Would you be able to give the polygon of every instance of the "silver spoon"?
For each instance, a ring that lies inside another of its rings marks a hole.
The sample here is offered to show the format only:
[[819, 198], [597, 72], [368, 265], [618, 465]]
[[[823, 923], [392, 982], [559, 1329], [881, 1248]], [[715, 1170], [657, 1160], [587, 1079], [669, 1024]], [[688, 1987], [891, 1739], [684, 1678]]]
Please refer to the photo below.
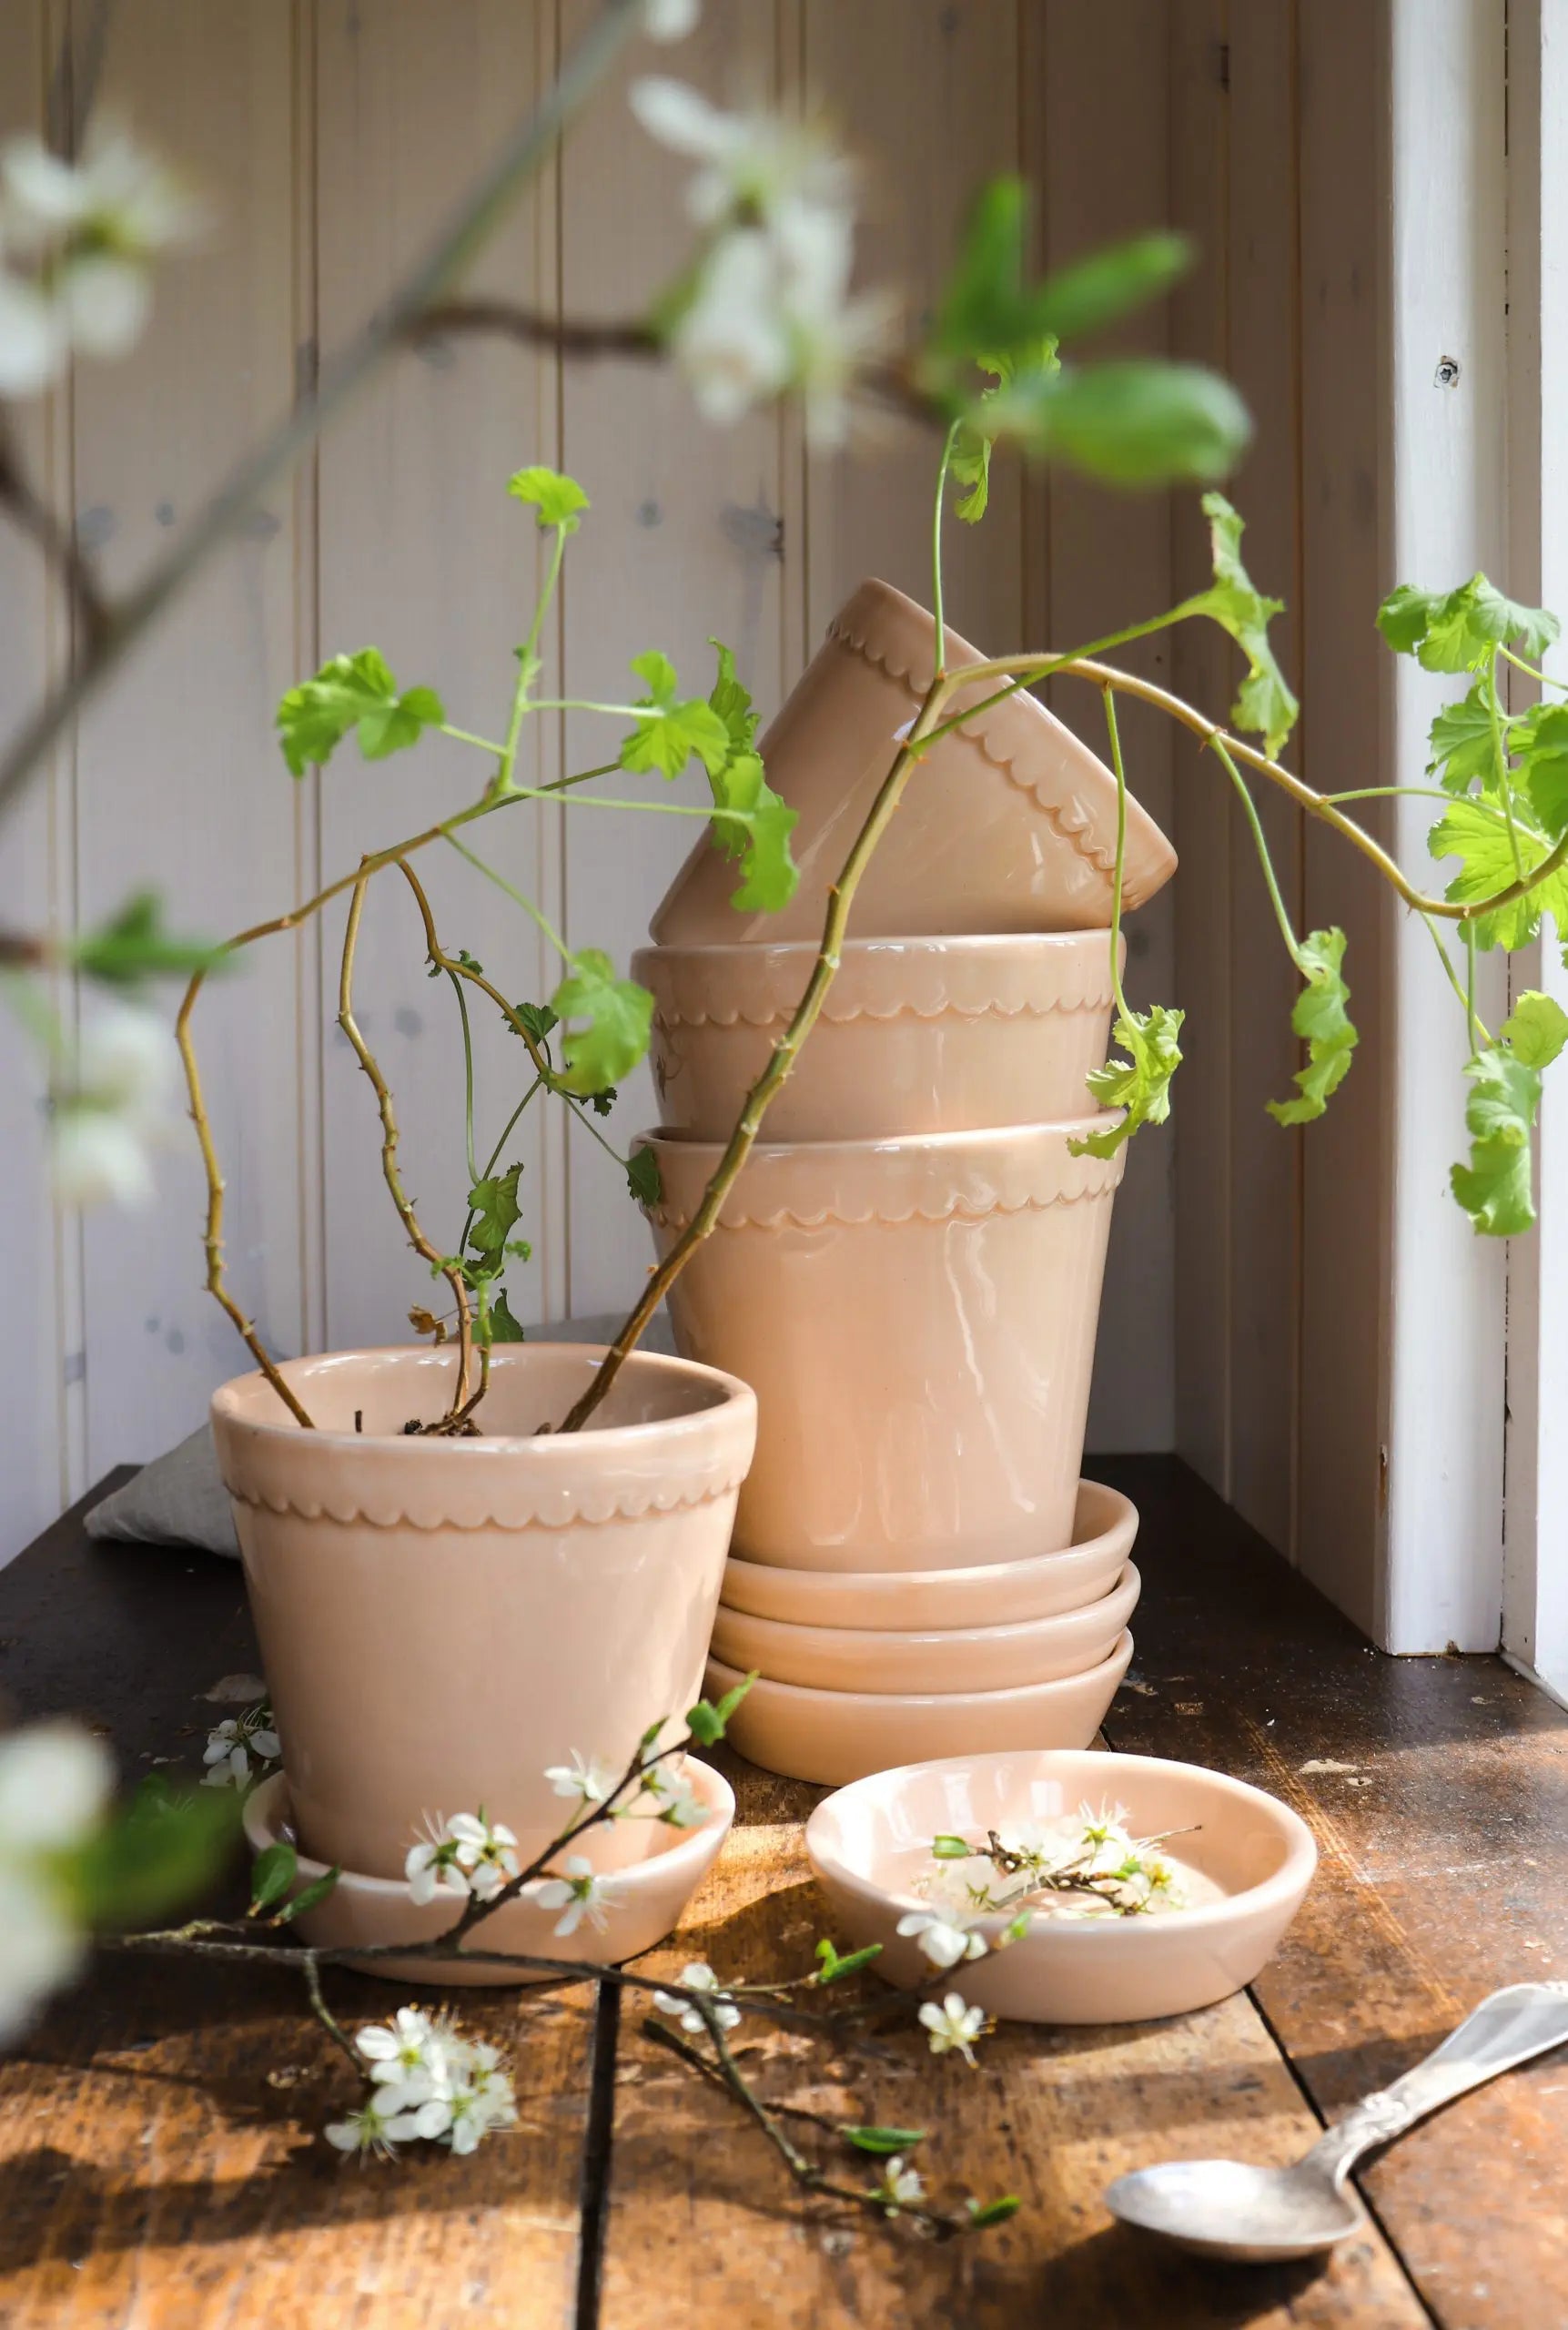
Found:
[[1386, 2089], [1368, 2096], [1291, 2167], [1259, 2168], [1228, 2160], [1171, 2161], [1124, 2175], [1108, 2189], [1105, 2203], [1115, 2216], [1200, 2254], [1240, 2261], [1278, 2262], [1320, 2254], [1358, 2231], [1367, 2222], [1360, 2200], [1345, 2185], [1351, 2168], [1364, 2153], [1391, 2141], [1457, 2096], [1568, 2041], [1568, 1981], [1513, 1985], [1492, 1993], [1431, 2053]]

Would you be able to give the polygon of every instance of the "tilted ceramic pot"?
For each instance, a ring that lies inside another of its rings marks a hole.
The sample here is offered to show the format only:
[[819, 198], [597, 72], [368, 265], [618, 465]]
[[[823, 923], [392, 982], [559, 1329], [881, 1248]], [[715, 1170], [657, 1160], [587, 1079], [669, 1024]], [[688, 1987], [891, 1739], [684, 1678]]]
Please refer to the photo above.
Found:
[[[221, 1386], [211, 1403], [219, 1464], [230, 1497], [301, 1846], [314, 1857], [369, 1877], [398, 1878], [422, 1817], [485, 1809], [537, 1850], [564, 1826], [572, 1808], [542, 1775], [578, 1751], [621, 1771], [649, 1725], [690, 1707], [698, 1693], [741, 1482], [754, 1446], [755, 1396], [735, 1379], [678, 1359], [633, 1353], [587, 1430], [543, 1436], [586, 1385], [600, 1352], [585, 1345], [527, 1344], [497, 1349], [477, 1439], [404, 1436], [404, 1421], [443, 1413], [455, 1363], [450, 1349], [386, 1349], [298, 1360], [280, 1370], [319, 1428], [298, 1428], [260, 1373]], [[650, 1849], [649, 1823], [617, 1824], [612, 1857], [635, 1860]]]
[[[924, 757], [863, 876], [852, 908], [855, 937], [1046, 931], [1109, 927], [1116, 845], [1117, 786], [1113, 772], [1027, 689], [976, 712], [998, 684], [976, 682], [954, 702], [972, 714]], [[864, 582], [829, 625], [826, 639], [760, 743], [769, 783], [799, 815], [791, 846], [802, 876], [793, 900], [778, 913], [738, 912], [729, 903], [738, 883], [735, 864], [704, 834], [652, 917], [652, 937], [663, 947], [799, 939], [821, 933], [828, 894], [934, 677], [935, 626], [931, 614], [884, 582]], [[1175, 851], [1137, 801], [1129, 798], [1123, 896], [1128, 908], [1145, 903], [1175, 872]], [[946, 633], [948, 669], [985, 659], [950, 629]]]
[[[818, 1019], [766, 1117], [770, 1141], [852, 1139], [1061, 1120], [1093, 1109], [1086, 1076], [1104, 1063], [1113, 1000], [1108, 930], [1008, 936], [847, 940]], [[663, 1131], [712, 1140], [725, 1140], [805, 989], [817, 957], [815, 942], [642, 949], [632, 957], [632, 973], [655, 998], [650, 1052]]]
[[[1070, 1154], [1070, 1140], [1116, 1122], [1108, 1115], [1068, 1123], [873, 1141], [759, 1146], [751, 1152], [709, 1237], [695, 1251], [668, 1298], [676, 1342], [686, 1355], [740, 1375], [758, 1393], [758, 1452], [736, 1515], [736, 1549], [747, 1561], [804, 1569], [914, 1571], [1004, 1563], [1071, 1544], [1110, 1206], [1124, 1159]], [[663, 1192], [650, 1219], [662, 1253], [692, 1217], [721, 1153], [718, 1145], [651, 1136]]]

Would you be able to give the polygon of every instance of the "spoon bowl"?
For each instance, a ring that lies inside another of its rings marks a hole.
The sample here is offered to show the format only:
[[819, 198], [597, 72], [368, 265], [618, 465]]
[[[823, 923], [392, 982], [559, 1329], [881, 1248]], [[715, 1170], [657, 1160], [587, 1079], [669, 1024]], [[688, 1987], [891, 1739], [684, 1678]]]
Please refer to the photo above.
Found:
[[1155, 2234], [1192, 2253], [1252, 2262], [1282, 2262], [1320, 2254], [1360, 2229], [1365, 2217], [1358, 2201], [1315, 2167], [1303, 2163], [1289, 2168], [1259, 2167], [1224, 2159], [1169, 2162], [1119, 2177], [1106, 2193], [1106, 2205], [1120, 2221]]

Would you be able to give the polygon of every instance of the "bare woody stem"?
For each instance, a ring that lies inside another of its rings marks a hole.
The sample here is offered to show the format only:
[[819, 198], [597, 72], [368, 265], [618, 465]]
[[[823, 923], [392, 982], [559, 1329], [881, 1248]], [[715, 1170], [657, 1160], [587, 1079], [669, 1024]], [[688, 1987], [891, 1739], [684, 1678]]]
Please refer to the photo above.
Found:
[[770, 1104], [789, 1074], [799, 1051], [814, 1025], [839, 966], [840, 951], [852, 904], [866, 866], [898, 805], [910, 775], [918, 764], [918, 744], [937, 720], [956, 684], [945, 673], [936, 674], [908, 735], [897, 753], [830, 894], [823, 936], [810, 980], [788, 1026], [750, 1091], [718, 1165], [693, 1215], [660, 1261], [584, 1392], [562, 1421], [561, 1432], [580, 1431], [607, 1393], [667, 1291], [717, 1222], [725, 1198], [744, 1167]]
[[361, 874], [353, 887], [340, 967], [338, 1021], [375, 1091], [383, 1133], [381, 1150], [383, 1177], [410, 1245], [435, 1272], [446, 1277], [457, 1308], [459, 1340], [457, 1381], [448, 1415], [454, 1416], [466, 1410], [472, 1342], [468, 1291], [460, 1267], [440, 1253], [424, 1232], [404, 1189], [397, 1160], [399, 1135], [391, 1094], [381, 1071], [355, 1019], [352, 1008], [352, 976], [365, 896], [372, 874]]

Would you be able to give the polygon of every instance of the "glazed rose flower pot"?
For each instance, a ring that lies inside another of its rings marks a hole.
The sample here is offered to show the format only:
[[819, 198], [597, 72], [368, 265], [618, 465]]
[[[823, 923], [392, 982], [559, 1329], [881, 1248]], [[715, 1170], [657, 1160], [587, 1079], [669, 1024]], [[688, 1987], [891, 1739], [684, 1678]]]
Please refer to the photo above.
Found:
[[[280, 1371], [319, 1427], [301, 1430], [259, 1373], [221, 1386], [211, 1404], [219, 1465], [229, 1494], [301, 1847], [313, 1857], [371, 1878], [399, 1878], [421, 1817], [483, 1808], [536, 1850], [564, 1827], [572, 1808], [542, 1775], [578, 1752], [621, 1771], [645, 1729], [662, 1716], [681, 1717], [698, 1695], [736, 1503], [754, 1445], [755, 1396], [733, 1378], [682, 1360], [634, 1352], [587, 1430], [543, 1436], [586, 1385], [600, 1353], [583, 1345], [527, 1344], [498, 1348], [477, 1439], [405, 1436], [406, 1419], [439, 1417], [448, 1401], [454, 1354], [420, 1347], [340, 1353], [287, 1363]], [[611, 1859], [636, 1860], [650, 1849], [652, 1823], [618, 1824]]]
[[[966, 720], [926, 755], [864, 875], [853, 906], [855, 937], [1046, 931], [1109, 927], [1118, 811], [1114, 774], [1027, 690]], [[800, 939], [818, 936], [833, 883], [933, 679], [936, 625], [927, 612], [882, 581], [864, 582], [830, 623], [824, 643], [761, 741], [769, 783], [799, 814], [791, 846], [802, 876], [791, 903], [778, 913], [738, 913], [729, 903], [738, 883], [734, 864], [704, 836], [652, 917], [652, 937], [662, 947]], [[1124, 904], [1142, 905], [1175, 872], [1175, 851], [1135, 799], [1128, 802]], [[985, 660], [948, 629], [948, 668]], [[954, 703], [959, 711], [996, 693], [992, 683], [976, 683]]]
[[[798, 1141], [969, 1130], [1078, 1117], [1095, 1108], [1085, 1079], [1105, 1061], [1113, 1001], [1108, 930], [1047, 934], [847, 940], [818, 1019], [766, 1117], [770, 1141]], [[632, 956], [631, 974], [654, 995], [650, 1057], [665, 1133], [724, 1140], [804, 991], [816, 960], [816, 942], [646, 948]]]
[[[677, 1345], [688, 1356], [744, 1377], [759, 1397], [758, 1451], [737, 1514], [735, 1549], [747, 1562], [808, 1570], [913, 1571], [1002, 1564], [1071, 1544], [1107, 1237], [1123, 1158], [1070, 1154], [1070, 1139], [1115, 1123], [1108, 1116], [1071, 1122], [868, 1141], [757, 1146], [727, 1195], [715, 1230], [694, 1251], [668, 1298]], [[662, 1253], [692, 1217], [721, 1153], [718, 1145], [651, 1136], [663, 1191], [650, 1218]]]

